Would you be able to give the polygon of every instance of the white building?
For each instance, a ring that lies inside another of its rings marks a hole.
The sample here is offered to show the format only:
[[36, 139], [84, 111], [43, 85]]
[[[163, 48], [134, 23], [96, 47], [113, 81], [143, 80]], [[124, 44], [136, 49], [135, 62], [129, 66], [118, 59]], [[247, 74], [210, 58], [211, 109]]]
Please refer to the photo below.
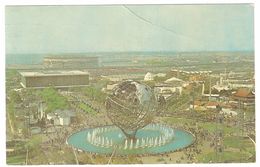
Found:
[[155, 76], [160, 77], [166, 77], [166, 74], [164, 73], [158, 73], [156, 74], [155, 75]]
[[75, 117], [75, 113], [70, 110], [57, 110], [55, 111], [47, 114], [47, 120], [52, 121], [54, 125], [64, 125], [66, 126], [70, 124], [71, 122], [71, 118], [74, 117]]
[[173, 93], [178, 92], [180, 95], [182, 92], [182, 87], [167, 86], [157, 86], [153, 89], [155, 89], [155, 92], [160, 93]]
[[118, 84], [108, 84], [106, 87], [102, 88], [102, 91], [105, 92], [109, 92], [113, 90]]
[[186, 82], [181, 79], [175, 77], [171, 77], [173, 78], [170, 78], [165, 81], [164, 82], [164, 83], [173, 85], [178, 86], [180, 86], [185, 87], [189, 85], [189, 82]]
[[254, 84], [244, 84], [240, 83], [242, 84], [238, 83], [228, 83], [228, 86], [233, 89], [242, 88], [246, 88], [253, 89], [254, 88]]
[[235, 111], [231, 110], [227, 108], [222, 108], [222, 111], [220, 111], [220, 114], [224, 114], [226, 116], [236, 116], [239, 114]]
[[173, 86], [165, 84], [161, 85], [158, 85], [154, 87], [154, 91], [157, 95], [161, 95], [166, 99], [170, 97], [174, 94], [176, 94], [181, 95], [182, 93], [182, 87], [180, 86]]
[[150, 81], [154, 80], [154, 75], [151, 73], [149, 72], [145, 75], [144, 80], [145, 81]]
[[166, 74], [165, 73], [161, 73], [153, 74], [149, 72], [144, 76], [144, 81], [150, 81], [154, 80], [155, 77], [166, 77]]
[[143, 78], [143, 74], [120, 74], [118, 75], [106, 75], [108, 76], [104, 75], [101, 75], [101, 78], [107, 80], [114, 82], [120, 82], [126, 80], [132, 79], [133, 80], [138, 80]]

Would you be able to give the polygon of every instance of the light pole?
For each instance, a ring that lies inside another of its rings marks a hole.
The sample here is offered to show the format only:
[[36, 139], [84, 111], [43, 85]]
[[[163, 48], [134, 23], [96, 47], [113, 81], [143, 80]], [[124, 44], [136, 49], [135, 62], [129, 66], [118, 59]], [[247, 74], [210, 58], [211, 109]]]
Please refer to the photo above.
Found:
[[216, 142], [215, 140], [216, 145], [215, 146], [216, 156], [217, 162], [221, 161], [221, 156], [219, 156], [219, 152], [220, 153], [222, 154], [224, 149], [223, 146], [223, 122], [224, 116], [219, 112], [222, 110], [221, 106], [217, 105], [216, 108], [217, 113], [216, 114], [216, 125], [215, 136], [216, 136], [215, 138]]

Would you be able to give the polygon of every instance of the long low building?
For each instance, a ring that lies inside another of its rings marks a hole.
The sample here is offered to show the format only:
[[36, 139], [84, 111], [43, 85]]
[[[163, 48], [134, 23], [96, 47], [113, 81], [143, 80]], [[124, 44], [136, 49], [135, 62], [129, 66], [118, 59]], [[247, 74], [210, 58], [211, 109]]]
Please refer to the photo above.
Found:
[[21, 85], [25, 88], [35, 88], [54, 87], [66, 87], [81, 86], [85, 86], [89, 84], [89, 74], [88, 72], [80, 71], [34, 71], [28, 71], [26, 72], [20, 72], [21, 76]]
[[52, 56], [44, 57], [43, 64], [45, 68], [49, 68], [49, 69], [53, 68], [60, 69], [67, 69], [74, 68], [72, 69], [93, 68], [97, 68], [99, 65], [99, 61], [98, 57], [81, 56], [69, 55], [63, 55], [65, 56], [59, 55], [54, 55]]

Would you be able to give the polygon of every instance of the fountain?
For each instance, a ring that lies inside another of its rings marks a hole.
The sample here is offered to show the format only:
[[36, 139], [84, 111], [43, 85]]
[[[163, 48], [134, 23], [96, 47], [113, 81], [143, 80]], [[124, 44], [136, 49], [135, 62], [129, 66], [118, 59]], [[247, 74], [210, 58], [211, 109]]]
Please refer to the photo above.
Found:
[[76, 148], [89, 152], [103, 154], [111, 154], [116, 146], [118, 155], [133, 154], [157, 154], [166, 152], [170, 152], [186, 147], [191, 144], [192, 144], [194, 140], [194, 136], [190, 133], [186, 131], [178, 129], [174, 129], [170, 127], [157, 124], [151, 124], [154, 126], [147, 126], [143, 128], [138, 130], [136, 134], [135, 140], [127, 138], [121, 130], [115, 126], [106, 126], [106, 131], [98, 130], [95, 128], [91, 129], [87, 129], [77, 132], [73, 134], [67, 139], [67, 143], [71, 145]]
[[125, 141], [125, 145], [124, 149], [127, 149], [128, 148], [127, 141], [126, 139]]
[[114, 125], [85, 129], [79, 132], [74, 133], [67, 139], [67, 143], [76, 148], [82, 150], [93, 153], [104, 154], [112, 154], [112, 153], [116, 147], [116, 153], [117, 155], [136, 154], [155, 154], [174, 151], [175, 150], [186, 147], [195, 141], [192, 134], [183, 130], [175, 129], [165, 125], [151, 123], [158, 109], [157, 102], [155, 97], [150, 87], [135, 81], [125, 81], [117, 86], [113, 91], [113, 94], [107, 97], [106, 105], [108, 117], [110, 118]]

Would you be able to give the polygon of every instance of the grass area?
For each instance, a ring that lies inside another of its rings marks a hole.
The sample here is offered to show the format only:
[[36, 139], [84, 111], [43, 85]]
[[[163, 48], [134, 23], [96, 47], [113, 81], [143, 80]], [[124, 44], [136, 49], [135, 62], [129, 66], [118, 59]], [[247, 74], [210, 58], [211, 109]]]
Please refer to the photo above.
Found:
[[6, 163], [9, 165], [21, 165], [25, 163], [26, 155], [27, 154], [24, 154], [20, 155], [12, 156], [8, 155], [6, 158]]
[[230, 137], [225, 137], [224, 140], [224, 145], [228, 147], [239, 148], [241, 148], [243, 144], [244, 147], [244, 143], [246, 141], [241, 137], [232, 136]]
[[[214, 133], [215, 131], [217, 126], [223, 126], [222, 129], [223, 127], [224, 134], [234, 133], [239, 132], [239, 129], [236, 127], [230, 127], [223, 125], [218, 125], [217, 123], [213, 122], [205, 122], [197, 121], [197, 125], [201, 127], [206, 130], [208, 130], [210, 133]], [[165, 119], [167, 123], [169, 123], [175, 125], [182, 125], [186, 123], [193, 123], [196, 121], [193, 119], [183, 118], [179, 118], [171, 117]]]
[[[229, 127], [225, 125], [218, 125], [217, 123], [213, 122], [205, 122], [199, 121], [198, 120], [197, 125], [202, 128], [209, 131], [209, 133], [215, 133], [216, 127], [218, 126], [222, 126], [224, 133], [224, 140], [223, 140], [225, 148], [223, 153], [218, 153], [218, 155], [217, 156], [215, 152], [205, 152], [197, 157], [198, 158], [198, 162], [204, 163], [215, 162], [223, 162], [221, 163], [228, 162], [251, 162], [251, 160], [247, 160], [252, 156], [255, 155], [255, 146], [249, 138], [246, 138], [234, 136], [228, 136], [229, 133], [235, 133], [240, 131], [237, 127]], [[166, 118], [165, 121], [170, 124], [175, 125], [182, 125], [186, 123], [194, 123], [195, 119], [182, 118], [178, 118], [172, 117], [170, 118]]]
[[26, 144], [25, 142], [25, 148], [27, 148], [31, 151], [29, 152], [34, 151], [38, 151], [39, 144], [42, 142], [42, 137], [39, 133], [38, 135], [34, 135], [30, 138], [29, 142], [28, 140]]
[[182, 118], [169, 117], [165, 119], [167, 123], [174, 124], [172, 125], [177, 125], [181, 124], [190, 123], [194, 122], [194, 120], [183, 118]]
[[253, 155], [255, 154], [255, 147], [251, 140], [248, 138], [239, 137], [235, 136], [228, 136], [230, 137], [225, 137], [224, 140], [224, 144], [226, 147], [230, 147], [239, 149], [243, 149], [241, 150], [244, 151], [248, 152]]
[[79, 106], [81, 109], [88, 113], [91, 113], [92, 114], [96, 113], [92, 108], [87, 105], [83, 103], [80, 103]]
[[226, 152], [219, 153], [211, 152], [207, 154], [206, 155], [202, 154], [198, 157], [199, 162], [207, 163], [212, 162], [219, 162], [223, 163], [232, 162], [247, 162], [247, 160], [250, 156], [252, 154], [245, 152], [240, 152], [224, 151]]
[[205, 129], [209, 131], [210, 133], [214, 133], [216, 128], [219, 127], [217, 128], [221, 128], [221, 126], [222, 126], [224, 134], [235, 133], [239, 132], [239, 129], [236, 127], [230, 127], [223, 125], [218, 125], [217, 123], [211, 122], [200, 122], [199, 125], [200, 126]]

